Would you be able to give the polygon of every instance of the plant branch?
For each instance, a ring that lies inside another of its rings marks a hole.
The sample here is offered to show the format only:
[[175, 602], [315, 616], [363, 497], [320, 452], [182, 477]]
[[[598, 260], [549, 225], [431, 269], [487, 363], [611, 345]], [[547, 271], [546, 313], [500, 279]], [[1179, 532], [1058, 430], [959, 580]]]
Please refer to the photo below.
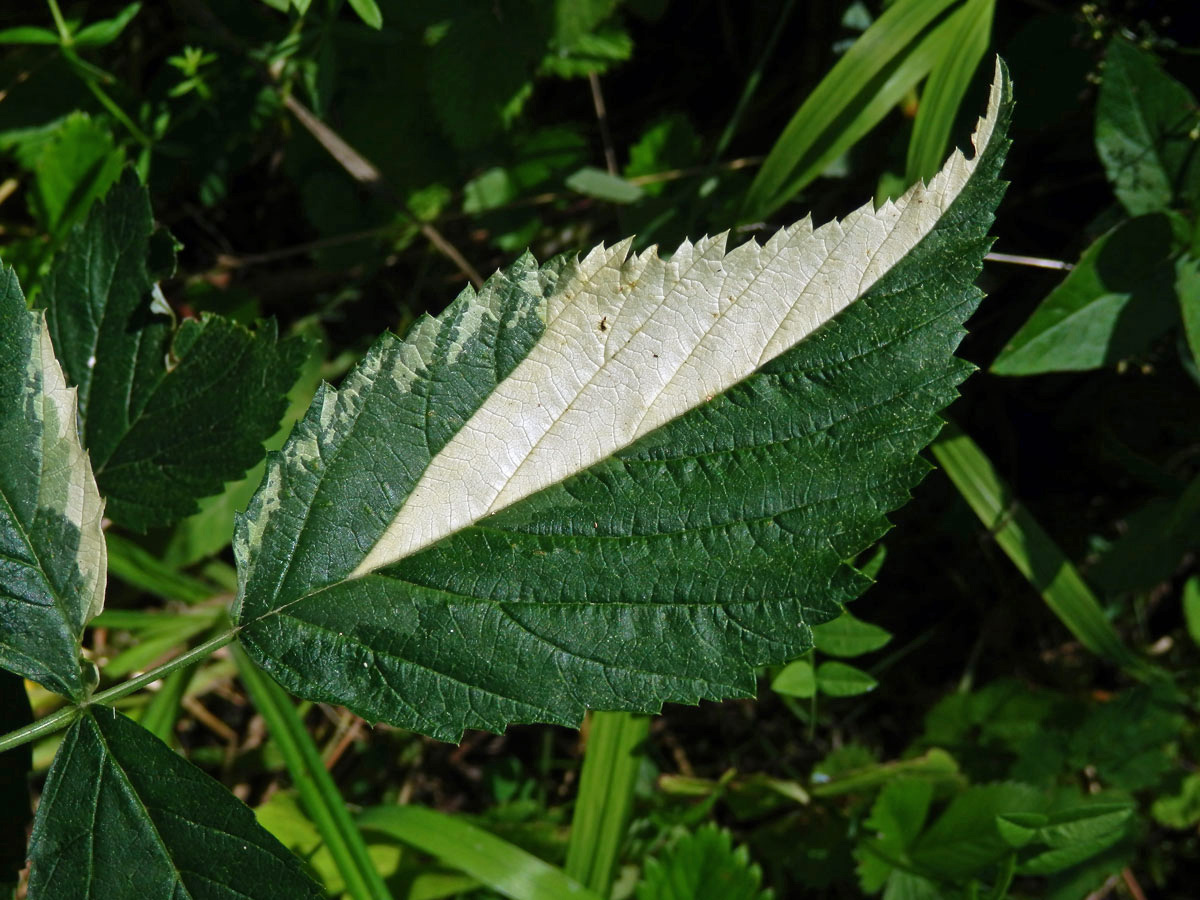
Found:
[[122, 698], [166, 676], [172, 672], [202, 658], [231, 643], [236, 637], [237, 629], [231, 629], [164, 663], [138, 676], [92, 696], [82, 704], [67, 707], [36, 722], [0, 737], [0, 752], [16, 747], [65, 728], [75, 719], [86, 706], [107, 704]]
[[407, 205], [390, 190], [381, 172], [368, 160], [292, 95], [282, 93], [283, 104], [348, 174], [365, 187], [384, 194], [410, 218], [434, 247], [453, 262], [464, 276], [468, 278], [477, 289], [483, 285], [483, 278], [458, 249], [452, 244], [430, 223], [420, 221], [407, 209]]

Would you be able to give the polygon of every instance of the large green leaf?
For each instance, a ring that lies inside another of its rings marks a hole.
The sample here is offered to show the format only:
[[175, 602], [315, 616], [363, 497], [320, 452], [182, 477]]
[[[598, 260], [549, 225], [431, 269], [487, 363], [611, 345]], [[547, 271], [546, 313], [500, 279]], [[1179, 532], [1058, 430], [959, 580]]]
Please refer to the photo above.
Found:
[[1058, 287], [1047, 296], [995, 360], [991, 371], [1004, 375], [1028, 375], [1057, 371], [1082, 371], [1109, 365], [1143, 349], [1147, 343], [1177, 320], [1174, 290], [1175, 269], [1170, 260], [1175, 242], [1170, 218], [1162, 213], [1151, 213], [1125, 222], [1100, 237], [1085, 250], [1078, 263]]
[[146, 900], [150, 898], [207, 898], [211, 900], [300, 900], [324, 896], [301, 869], [298, 860], [256, 822], [253, 813], [223, 787], [183, 759], [147, 731], [110, 707], [91, 707], [72, 725], [55, 757], [37, 813], [31, 845], [30, 900], [95, 897], [110, 900]]
[[1194, 203], [1200, 198], [1200, 155], [1196, 151], [1195, 129], [1200, 121], [1196, 100], [1184, 85], [1163, 72], [1155, 57], [1116, 36], [1108, 48], [1096, 115], [1096, 146], [1116, 195], [1132, 216], [1167, 208], [1180, 199]]
[[166, 524], [196, 510], [196, 499], [219, 492], [225, 482], [238, 478], [263, 455], [262, 442], [275, 430], [306, 352], [299, 340], [277, 342], [273, 322], [260, 327], [257, 334], [217, 316], [185, 320], [178, 328], [154, 281], [173, 267], [173, 243], [164, 231], [155, 233], [148, 197], [129, 169], [62, 250], [46, 280], [43, 297], [53, 341], [70, 382], [78, 387], [82, 431], [110, 517], [136, 530]]
[[270, 457], [264, 483], [237, 529], [240, 591], [233, 612], [248, 651], [290, 690], [444, 738], [457, 738], [465, 726], [499, 729], [516, 720], [577, 724], [585, 708], [655, 711], [662, 703], [751, 694], [756, 665], [791, 658], [811, 647], [811, 625], [833, 618], [869, 581], [845, 562], [879, 537], [926, 467], [916, 454], [940, 429], [938, 415], [970, 367], [951, 357], [980, 294], [973, 284], [987, 243], [1009, 110], [1007, 77], [998, 71], [988, 117], [979, 126], [973, 160], [956, 153], [934, 180], [875, 211], [870, 205], [815, 230], [808, 220], [727, 253], [724, 236], [681, 246], [668, 263], [651, 252], [630, 256], [628, 242], [540, 267], [528, 256], [488, 281], [478, 295], [468, 290], [439, 317], [420, 320], [405, 342], [386, 334], [337, 390], [323, 388], [281, 452]]
[[12, 269], [0, 269], [0, 665], [72, 698], [82, 699], [88, 687], [80, 669], [79, 648], [83, 627], [102, 607], [106, 573], [106, 548], [101, 526], [102, 505], [89, 462], [77, 434], [75, 391], [68, 387], [54, 354], [43, 313], [28, 311]]

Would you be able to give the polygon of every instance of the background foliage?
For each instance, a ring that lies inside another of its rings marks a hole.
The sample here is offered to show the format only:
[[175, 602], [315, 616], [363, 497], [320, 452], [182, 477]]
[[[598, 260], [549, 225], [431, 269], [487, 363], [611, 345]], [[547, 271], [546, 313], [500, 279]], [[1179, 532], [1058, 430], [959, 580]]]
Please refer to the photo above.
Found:
[[[77, 3], [0, 12], [0, 252], [35, 305], [69, 303], [80, 257], [59, 251], [101, 238], [104, 212], [149, 194], [160, 229], [137, 237], [156, 266], [121, 268], [104, 299], [120, 322], [158, 280], [152, 349], [126, 354], [144, 405], [163, 412], [153, 429], [129, 432], [108, 412], [82, 419], [91, 446], [192, 474], [138, 491], [92, 452], [111, 520], [109, 605], [84, 641], [105, 685], [145, 669], [217, 627], [232, 585], [231, 524], [260, 477], [257, 445], [278, 446], [322, 378], [336, 381], [385, 327], [398, 330], [528, 247], [540, 258], [636, 232], [639, 247], [738, 226], [742, 235], [772, 228], [806, 207], [821, 221], [860, 202], [866, 184], [882, 199], [931, 172], [981, 108], [993, 51], [1009, 61], [1019, 97], [995, 251], [1042, 259], [1042, 266], [990, 263], [964, 354], [980, 366], [933, 456], [943, 470], [925, 480], [881, 548], [858, 565], [879, 582], [847, 615], [818, 629], [815, 652], [762, 677], [759, 701], [670, 708], [650, 725], [645, 755], [622, 776], [635, 792], [630, 828], [612, 837], [617, 897], [854, 896], [1192, 896], [1189, 868], [1200, 854], [1196, 663], [1200, 657], [1200, 591], [1195, 554], [1200, 507], [1199, 113], [1194, 95], [1200, 34], [1166, 4], [1119, 2], [1080, 5], [962, 2], [688, 4], [663, 0], [440, 2], [178, 0], [163, 4]], [[562, 871], [587, 882], [568, 849], [565, 822], [605, 788], [577, 794], [580, 736], [552, 727], [517, 727], [500, 736], [471, 732], [457, 748], [366, 723], [339, 708], [293, 706], [239, 657], [218, 655], [119, 705], [233, 789], [333, 895], [370, 896], [373, 870], [395, 897], [560, 896]], [[200, 376], [242, 427], [215, 442], [217, 458], [183, 460], [163, 437], [204, 419], [204, 408], [179, 407], [178, 391]], [[19, 882], [27, 820], [23, 778], [1, 784], [0, 881]], [[348, 803], [367, 806], [365, 859], [327, 839], [346, 809], [296, 773], [328, 770]], [[0, 734], [53, 709], [53, 697], [4, 673], [0, 688]], [[0, 772], [33, 770], [38, 791], [59, 736]], [[206, 347], [240, 346], [244, 370], [204, 368]], [[63, 364], [86, 381], [87, 356]], [[125, 727], [94, 720], [87, 736]]]

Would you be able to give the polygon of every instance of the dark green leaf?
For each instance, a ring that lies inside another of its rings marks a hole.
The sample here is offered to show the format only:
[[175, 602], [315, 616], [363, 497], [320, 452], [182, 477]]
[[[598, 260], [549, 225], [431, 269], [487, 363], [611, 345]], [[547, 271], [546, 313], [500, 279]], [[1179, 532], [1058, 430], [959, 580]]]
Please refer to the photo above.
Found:
[[28, 311], [13, 270], [0, 267], [0, 548], [0, 664], [61, 694], [81, 700], [89, 686], [80, 669], [79, 650], [83, 628], [103, 605], [107, 552], [101, 527], [102, 504], [88, 460], [80, 445], [76, 423], [75, 392], [68, 387], [53, 350], [43, 313]]
[[997, 862], [1011, 850], [996, 825], [997, 816], [1009, 813], [1043, 812], [1048, 800], [1038, 790], [1016, 782], [970, 787], [954, 798], [946, 809], [910, 848], [910, 858], [925, 870], [947, 879], [966, 878], [985, 866]]
[[[464, 727], [502, 728], [514, 720], [577, 724], [585, 708], [656, 711], [663, 701], [750, 694], [756, 666], [796, 657], [811, 647], [810, 626], [832, 618], [869, 583], [848, 563], [884, 532], [887, 512], [903, 503], [926, 467], [916, 454], [942, 426], [938, 415], [969, 368], [951, 356], [980, 292], [972, 285], [986, 244], [1008, 114], [1007, 87], [999, 80], [977, 160], [955, 159], [932, 186], [880, 211], [865, 206], [854, 217], [892, 216], [951, 182], [962, 188], [943, 215], [895, 246], [873, 287], [817, 330], [779, 340], [774, 359], [759, 341], [780, 332], [739, 323], [764, 317], [772, 301], [791, 309], [804, 291], [744, 292], [759, 264], [783, 260], [790, 241], [809, 247], [805, 224], [730, 253], [711, 239], [680, 249], [667, 268], [654, 254], [627, 257], [627, 243], [538, 267], [528, 256], [492, 278], [478, 296], [468, 290], [438, 318], [420, 320], [404, 343], [386, 334], [337, 390], [323, 389], [280, 453], [270, 456], [266, 478], [238, 527], [239, 595], [234, 612], [245, 647], [268, 671], [292, 691], [445, 738], [457, 738]], [[645, 309], [660, 310], [666, 325], [639, 328], [645, 342], [622, 343]], [[635, 379], [660, 379], [653, 395], [632, 395]], [[695, 344], [717, 324], [729, 342]], [[530, 458], [526, 423], [547, 455]], [[833, 302], [823, 280], [813, 307]], [[805, 275], [789, 262], [780, 279]]]
[[1169, 208], [1185, 197], [1194, 202], [1200, 195], [1200, 156], [1194, 131], [1200, 119], [1196, 100], [1186, 87], [1163, 72], [1154, 55], [1136, 48], [1119, 36], [1109, 45], [1097, 109], [1095, 145], [1118, 198], [1132, 216]]
[[1200, 577], [1191, 576], [1184, 585], [1182, 602], [1185, 621], [1188, 633], [1194, 643], [1200, 648]]
[[924, 826], [933, 799], [934, 783], [930, 780], [909, 776], [900, 776], [887, 783], [879, 793], [864, 824], [872, 836], [867, 845], [860, 845], [857, 852], [860, 884], [865, 892], [871, 893], [881, 888], [895, 868], [886, 859], [903, 859], [909, 846], [914, 842]]
[[297, 860], [256, 822], [251, 811], [215, 781], [177, 755], [153, 735], [111, 708], [90, 706], [71, 727], [55, 757], [37, 813], [30, 850], [32, 866], [29, 890], [31, 900], [93, 897], [111, 900], [200, 897], [216, 900], [318, 900], [323, 894], [302, 871]]
[[238, 478], [263, 455], [262, 441], [275, 430], [286, 405], [285, 397], [306, 354], [302, 341], [276, 342], [274, 323], [267, 322], [255, 333], [217, 316], [185, 320], [177, 330], [154, 282], [169, 257], [170, 238], [161, 231], [155, 235], [147, 195], [129, 170], [61, 251], [44, 285], [43, 298], [54, 343], [70, 382], [78, 387], [83, 436], [112, 519], [137, 530], [167, 523], [195, 511], [196, 499], [219, 492], [225, 482]]
[[648, 859], [636, 894], [637, 900], [771, 900], [772, 892], [762, 890], [762, 876], [760, 868], [751, 862], [748, 850], [744, 847], [734, 848], [732, 837], [729, 832], [710, 824], [681, 838], [660, 857]]
[[1200, 258], [1185, 254], [1176, 261], [1175, 291], [1178, 299], [1186, 340], [1194, 361], [1200, 366]]
[[1174, 268], [1169, 259], [1175, 245], [1173, 223], [1168, 216], [1154, 213], [1127, 221], [1093, 242], [1060, 286], [1050, 293], [997, 357], [990, 370], [1001, 375], [1028, 375], [1057, 371], [1081, 371], [1108, 365], [1139, 351], [1175, 321]]

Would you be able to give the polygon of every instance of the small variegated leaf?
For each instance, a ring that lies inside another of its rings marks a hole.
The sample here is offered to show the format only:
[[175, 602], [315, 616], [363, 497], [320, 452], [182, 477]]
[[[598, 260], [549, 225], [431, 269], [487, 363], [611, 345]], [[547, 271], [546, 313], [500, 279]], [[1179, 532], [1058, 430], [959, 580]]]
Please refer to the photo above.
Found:
[[291, 690], [440, 737], [456, 738], [464, 727], [502, 728], [511, 721], [577, 722], [585, 708], [656, 710], [663, 703], [750, 694], [756, 665], [795, 657], [812, 646], [811, 626], [830, 619], [869, 582], [846, 562], [879, 537], [926, 467], [916, 455], [938, 431], [943, 408], [970, 367], [951, 356], [980, 293], [972, 284], [986, 249], [1010, 107], [1008, 79], [999, 66], [987, 115], [976, 129], [971, 159], [956, 151], [936, 177], [875, 210], [870, 204], [818, 228], [803, 220], [766, 241], [726, 250], [726, 235], [684, 244], [666, 260], [623, 243], [539, 267], [528, 255], [458, 299], [439, 317], [420, 320], [405, 341], [385, 334], [337, 390], [324, 387], [282, 451], [270, 458], [264, 482], [237, 528], [240, 588], [234, 612], [245, 647]]
[[28, 310], [12, 269], [0, 269], [0, 665], [61, 694], [80, 700], [87, 690], [78, 658], [83, 627], [102, 608], [107, 567], [105, 539], [101, 529], [102, 504], [89, 460], [80, 443], [76, 419], [76, 390], [68, 386], [53, 349], [43, 313]]

